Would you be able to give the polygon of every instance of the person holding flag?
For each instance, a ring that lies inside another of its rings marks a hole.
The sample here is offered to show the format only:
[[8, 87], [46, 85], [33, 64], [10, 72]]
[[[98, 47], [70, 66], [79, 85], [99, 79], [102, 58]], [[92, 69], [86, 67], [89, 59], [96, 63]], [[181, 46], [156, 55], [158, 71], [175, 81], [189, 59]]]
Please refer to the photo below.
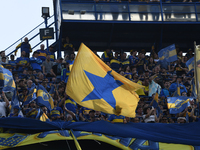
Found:
[[182, 77], [180, 76], [178, 76], [176, 81], [178, 81], [173, 83], [172, 83], [169, 88], [169, 91], [171, 94], [175, 92], [176, 91], [178, 86], [180, 87], [180, 92], [179, 96], [180, 96], [182, 92], [186, 92], [187, 94], [187, 89], [186, 88], [182, 83]]

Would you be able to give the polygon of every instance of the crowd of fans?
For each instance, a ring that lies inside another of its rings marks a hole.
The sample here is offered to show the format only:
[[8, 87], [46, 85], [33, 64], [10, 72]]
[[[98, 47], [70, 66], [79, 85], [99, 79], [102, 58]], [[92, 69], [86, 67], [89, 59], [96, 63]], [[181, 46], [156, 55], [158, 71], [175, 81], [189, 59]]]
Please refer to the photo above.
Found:
[[[193, 57], [193, 52], [190, 48], [185, 56], [183, 56], [182, 52], [178, 47], [176, 48], [178, 60], [166, 65], [160, 63], [157, 53], [152, 46], [151, 55], [147, 57], [145, 49], [139, 50], [132, 49], [129, 56], [124, 52], [119, 52], [108, 49], [105, 50], [101, 57], [95, 52], [94, 53], [104, 61], [107, 65], [120, 74], [133, 82], [143, 85], [145, 87], [135, 92], [141, 97], [136, 110], [136, 118], [131, 118], [124, 116], [120, 116], [107, 114], [80, 106], [65, 93], [66, 84], [70, 73], [69, 65], [72, 64], [75, 58], [75, 50], [68, 37], [62, 41], [62, 49], [65, 54], [63, 58], [61, 57], [55, 60], [54, 47], [50, 46], [49, 48], [49, 52], [46, 51], [44, 45], [42, 44], [39, 50], [34, 51], [32, 57], [30, 57], [31, 47], [27, 38], [16, 47], [21, 49], [21, 57], [15, 58], [14, 54], [9, 57], [11, 58], [6, 57], [4, 51], [0, 51], [0, 58], [1, 64], [12, 72], [16, 85], [17, 92], [20, 103], [20, 106], [14, 106], [12, 112], [10, 108], [12, 97], [7, 93], [2, 92], [0, 99], [0, 117], [25, 117], [39, 120], [38, 115], [39, 107], [48, 116], [49, 120], [54, 121], [60, 120], [69, 121], [84, 121], [91, 122], [101, 120], [106, 120], [114, 123], [119, 122], [124, 123], [128, 122], [161, 123], [180, 123], [193, 122], [198, 120], [199, 114], [195, 100], [190, 100], [190, 106], [180, 113], [174, 115], [170, 114], [167, 105], [167, 97], [172, 97], [177, 88], [179, 82], [181, 95], [189, 97], [192, 93], [191, 82], [194, 74], [193, 70], [189, 71], [186, 65], [187, 60]], [[38, 106], [34, 100], [27, 105], [23, 105], [24, 102], [33, 84], [41, 84], [49, 92], [53, 85], [55, 92], [50, 94], [54, 100], [54, 107], [52, 110], [48, 110], [46, 106]], [[159, 92], [158, 104], [160, 111], [156, 108], [153, 107], [153, 102], [156, 94], [151, 91], [152, 84], [156, 84], [159, 88]], [[188, 114], [189, 119], [185, 119]]]

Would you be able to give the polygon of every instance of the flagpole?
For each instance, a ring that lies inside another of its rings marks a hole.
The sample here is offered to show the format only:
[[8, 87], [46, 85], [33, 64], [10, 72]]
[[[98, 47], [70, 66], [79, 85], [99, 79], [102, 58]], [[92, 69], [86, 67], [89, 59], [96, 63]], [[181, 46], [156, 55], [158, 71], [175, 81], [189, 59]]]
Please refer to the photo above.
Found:
[[200, 97], [199, 99], [200, 95], [199, 93], [198, 90], [199, 92], [198, 82], [197, 69], [197, 61], [196, 57], [197, 59], [196, 54], [197, 49], [196, 46], [196, 41], [194, 41], [194, 71], [195, 83], [196, 91], [195, 91], [197, 95], [196, 103], [197, 102], [199, 102]]

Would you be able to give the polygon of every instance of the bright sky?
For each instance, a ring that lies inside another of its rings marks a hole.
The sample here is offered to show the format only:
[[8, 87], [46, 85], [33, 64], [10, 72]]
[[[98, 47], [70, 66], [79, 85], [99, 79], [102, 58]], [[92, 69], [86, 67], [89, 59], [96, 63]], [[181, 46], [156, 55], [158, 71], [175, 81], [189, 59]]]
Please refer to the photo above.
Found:
[[[1, 21], [0, 30], [0, 51], [4, 50], [19, 39], [38, 25], [44, 21], [44, 20], [41, 16], [41, 8], [44, 7], [49, 7], [50, 9], [50, 16], [53, 15], [53, 0], [1, 0], [0, 3], [0, 17]], [[39, 37], [37, 37], [37, 41], [39, 42], [40, 41]], [[31, 43], [31, 46], [34, 46], [34, 43]], [[6, 51], [8, 55], [8, 51], [11, 52], [11, 50]], [[41, 26], [42, 29], [45, 26]], [[39, 29], [37, 29], [37, 32], [39, 32]], [[19, 56], [20, 52], [18, 52]], [[33, 34], [36, 34], [36, 30], [35, 33]], [[20, 42], [16, 43], [19, 44]], [[16, 44], [15, 46], [12, 47], [16, 47]]]

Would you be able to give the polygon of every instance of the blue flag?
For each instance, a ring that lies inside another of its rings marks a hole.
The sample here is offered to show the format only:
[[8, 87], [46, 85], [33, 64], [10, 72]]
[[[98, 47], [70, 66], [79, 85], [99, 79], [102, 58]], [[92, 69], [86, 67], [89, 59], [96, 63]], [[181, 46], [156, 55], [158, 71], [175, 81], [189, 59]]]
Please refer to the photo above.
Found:
[[5, 92], [7, 91], [15, 93], [14, 92], [15, 88], [16, 88], [15, 83], [13, 79], [12, 73], [7, 69], [3, 68], [2, 64], [1, 66], [0, 64], [0, 89], [1, 91], [5, 91]]
[[167, 47], [162, 49], [158, 52], [158, 56], [161, 61], [163, 60], [169, 62], [173, 62], [177, 60], [177, 54], [175, 46], [175, 44], [171, 45]]
[[181, 96], [180, 89], [180, 85], [177, 81], [177, 90], [173, 93], [173, 97], [176, 97]]
[[50, 96], [52, 97], [55, 92], [55, 86], [53, 85], [51, 85], [51, 88], [49, 92]]
[[43, 86], [39, 84], [37, 88], [37, 97], [36, 101], [39, 106], [46, 106], [48, 110], [49, 109], [50, 110], [54, 108], [54, 105], [53, 100], [49, 93], [47, 91]]
[[187, 68], [188, 66], [189, 71], [193, 69], [194, 69], [194, 57], [190, 58], [186, 63]]
[[194, 99], [193, 98], [181, 96], [177, 96], [179, 97], [168, 97], [167, 100], [168, 104], [166, 105], [168, 105], [169, 113], [172, 114], [176, 114], [181, 112], [190, 105], [189, 104], [190, 99]]
[[27, 105], [28, 104], [37, 98], [36, 95], [36, 85], [33, 83], [31, 87], [27, 96], [25, 97], [24, 101], [24, 105]]

